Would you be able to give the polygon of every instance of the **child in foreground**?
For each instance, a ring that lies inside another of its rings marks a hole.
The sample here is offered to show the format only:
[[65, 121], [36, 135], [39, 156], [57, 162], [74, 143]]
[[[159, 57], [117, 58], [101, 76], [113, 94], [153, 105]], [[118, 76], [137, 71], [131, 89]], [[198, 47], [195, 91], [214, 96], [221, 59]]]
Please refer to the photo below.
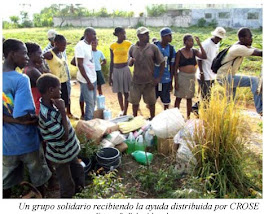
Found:
[[59, 79], [55, 76], [51, 74], [43, 74], [37, 81], [37, 87], [42, 96], [40, 103], [39, 124], [39, 128], [43, 139], [47, 142], [46, 151], [46, 158], [54, 164], [59, 182], [60, 186], [60, 198], [70, 198], [84, 187], [84, 172], [83, 168], [78, 161], [77, 156], [80, 150], [79, 140], [78, 140], [65, 111], [65, 104], [61, 97], [61, 85]]

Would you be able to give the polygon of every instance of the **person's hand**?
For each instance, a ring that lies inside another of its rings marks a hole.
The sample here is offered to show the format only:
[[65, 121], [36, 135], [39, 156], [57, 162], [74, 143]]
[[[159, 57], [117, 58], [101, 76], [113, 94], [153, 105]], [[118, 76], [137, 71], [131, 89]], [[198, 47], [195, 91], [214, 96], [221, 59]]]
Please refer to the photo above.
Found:
[[90, 90], [94, 90], [94, 85], [91, 83], [87, 83], [88, 89], [88, 90], [92, 91]]
[[113, 85], [113, 81], [111, 77], [109, 79], [109, 86], [112, 86]]
[[175, 80], [175, 82], [174, 86], [175, 90], [178, 90], [178, 84]]
[[195, 36], [195, 39], [198, 45], [200, 46], [201, 45], [199, 37]]
[[54, 105], [60, 110], [66, 111], [65, 110], [65, 104], [64, 100], [60, 98], [61, 99], [54, 99], [52, 100]]
[[202, 72], [200, 75], [200, 79], [203, 84], [205, 80], [204, 78], [204, 74]]
[[135, 58], [131, 57], [130, 56], [129, 63], [130, 66], [134, 65], [134, 64], [136, 60]]
[[155, 78], [153, 82], [154, 82], [154, 86], [155, 86], [159, 85], [157, 84], [160, 83], [161, 78], [157, 77], [159, 78]]
[[173, 86], [171, 81], [169, 91], [170, 92], [174, 91], [173, 90]]

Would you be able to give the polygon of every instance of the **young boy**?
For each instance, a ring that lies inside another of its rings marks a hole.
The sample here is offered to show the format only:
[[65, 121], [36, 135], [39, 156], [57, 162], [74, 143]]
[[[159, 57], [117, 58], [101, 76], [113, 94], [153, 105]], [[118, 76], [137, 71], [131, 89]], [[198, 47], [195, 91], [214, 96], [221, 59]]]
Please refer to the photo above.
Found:
[[46, 158], [55, 164], [56, 173], [60, 186], [60, 198], [70, 198], [84, 187], [84, 172], [83, 168], [78, 161], [77, 156], [80, 150], [79, 140], [78, 140], [65, 111], [65, 104], [61, 97], [61, 86], [59, 78], [51, 74], [43, 74], [37, 81], [37, 87], [42, 96], [40, 103], [39, 124], [39, 128], [43, 139], [47, 142], [46, 151]]
[[7, 198], [11, 197], [11, 188], [23, 181], [24, 166], [27, 167], [31, 183], [39, 189], [43, 195], [44, 191], [44, 185], [52, 175], [46, 163], [40, 141], [37, 128], [37, 117], [35, 113], [35, 108], [30, 87], [30, 79], [25, 75], [14, 70], [18, 67], [21, 69], [25, 67], [29, 60], [27, 53], [27, 49], [24, 43], [15, 39], [8, 39], [3, 44], [3, 54], [5, 59], [3, 65], [3, 89], [2, 93], [3, 113], [3, 160], [2, 164], [3, 170], [3, 198]]
[[101, 85], [105, 84], [105, 82], [101, 69], [101, 65], [105, 65], [106, 64], [106, 60], [104, 54], [101, 52], [103, 51], [97, 50], [98, 43], [98, 40], [95, 40], [91, 42], [93, 54], [94, 60], [96, 73], [97, 75], [97, 88], [99, 95], [103, 95]]

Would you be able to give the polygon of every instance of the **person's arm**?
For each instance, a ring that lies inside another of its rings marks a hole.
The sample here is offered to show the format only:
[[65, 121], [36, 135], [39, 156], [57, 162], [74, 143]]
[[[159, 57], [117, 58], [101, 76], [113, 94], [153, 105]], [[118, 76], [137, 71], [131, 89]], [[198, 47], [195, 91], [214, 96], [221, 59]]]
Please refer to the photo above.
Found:
[[90, 81], [90, 80], [87, 75], [84, 68], [83, 63], [83, 58], [77, 58], [77, 60], [78, 68], [80, 72], [84, 78], [86, 80], [87, 84], [89, 90], [94, 90], [94, 86], [93, 85]]
[[201, 59], [207, 59], [207, 56], [205, 51], [200, 42], [200, 41], [199, 37], [195, 37], [195, 39], [197, 43], [200, 48], [201, 52], [195, 49], [194, 48], [195, 54], [195, 55]]
[[70, 63], [72, 64], [70, 65], [76, 66], [76, 62], [75, 57], [73, 57]]
[[67, 141], [69, 136], [69, 132], [67, 118], [65, 108], [65, 104], [63, 99], [54, 99], [53, 102], [55, 106], [56, 106], [60, 113], [62, 117], [62, 125], [64, 129], [64, 133], [62, 137], [63, 140]]
[[10, 116], [8, 116], [4, 114], [3, 115], [3, 122], [5, 123], [9, 123], [25, 125], [37, 125], [38, 121], [38, 117], [35, 115], [31, 115], [29, 114], [18, 118], [14, 118]]
[[178, 82], [177, 84], [178, 76], [178, 72], [180, 57], [180, 50], [179, 50], [176, 55], [175, 65], [174, 76], [174, 81], [175, 85], [174, 86], [176, 91], [178, 88]]
[[255, 49], [252, 55], [253, 56], [262, 56], [260, 57], [264, 56], [262, 54], [262, 50], [258, 49]]
[[51, 52], [49, 51], [44, 54], [43, 55], [44, 59], [48, 60], [52, 60], [53, 56]]
[[31, 87], [36, 87], [36, 84], [37, 80], [41, 75], [41, 73], [38, 69], [34, 68], [32, 69], [27, 71], [27, 73], [26, 73], [30, 79], [31, 85]]
[[114, 56], [113, 52], [110, 48], [110, 68], [109, 81], [109, 85], [112, 86], [113, 84], [112, 78], [113, 70], [113, 66], [114, 62], [113, 64]]
[[101, 64], [101, 65], [105, 65], [106, 63], [106, 59], [102, 59]]
[[170, 64], [170, 68], [169, 66], [170, 70], [169, 69], [170, 73], [170, 76], [171, 80], [170, 91], [174, 90], [173, 89], [173, 85], [172, 84], [174, 75], [175, 67], [176, 56], [176, 52], [174, 48], [173, 49], [173, 59], [172, 57]]
[[203, 83], [204, 81], [204, 74], [202, 64], [202, 60], [196, 60], [198, 61], [198, 65], [200, 72], [200, 79]]
[[162, 77], [164, 73], [165, 65], [165, 61], [164, 61], [160, 64], [159, 68], [160, 72], [159, 73], [159, 77], [157, 78], [155, 78], [154, 82], [155, 80], [155, 84], [156, 86], [159, 82], [160, 83]]

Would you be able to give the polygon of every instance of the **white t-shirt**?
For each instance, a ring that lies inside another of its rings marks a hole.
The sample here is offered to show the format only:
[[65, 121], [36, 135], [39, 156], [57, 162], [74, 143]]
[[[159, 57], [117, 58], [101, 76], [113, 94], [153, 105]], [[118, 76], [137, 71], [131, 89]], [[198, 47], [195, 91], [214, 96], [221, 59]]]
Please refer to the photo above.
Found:
[[[222, 79], [226, 77], [229, 73], [229, 68], [232, 69], [230, 74], [235, 75], [235, 74], [239, 69], [240, 66], [243, 61], [243, 58], [246, 56], [251, 56], [253, 53], [255, 49], [251, 47], [246, 47], [248, 46], [237, 44], [235, 44], [231, 46], [227, 53], [222, 62], [223, 63], [227, 62], [226, 64], [220, 67], [217, 73], [217, 79]], [[232, 64], [234, 59], [235, 59], [233, 66], [231, 67]]]
[[[207, 59], [201, 59], [197, 57], [198, 60], [202, 60], [202, 66], [204, 74], [204, 79], [207, 80], [214, 80], [216, 77], [216, 75], [211, 69], [212, 62], [214, 58], [215, 58], [219, 51], [219, 44], [220, 43], [216, 44], [211, 40], [211, 38], [209, 38], [202, 42], [202, 46], [204, 49], [206, 53], [207, 57]], [[197, 80], [198, 79], [200, 79], [200, 71], [199, 66], [196, 73]]]
[[[93, 83], [97, 81], [97, 77], [96, 74], [94, 61], [92, 51], [92, 47], [83, 40], [80, 40], [75, 47], [75, 56], [76, 64], [78, 67], [78, 63], [77, 58], [83, 58], [83, 65], [87, 75], [87, 76], [92, 84]], [[77, 80], [83, 83], [87, 83], [87, 82], [78, 69], [77, 76]]]

